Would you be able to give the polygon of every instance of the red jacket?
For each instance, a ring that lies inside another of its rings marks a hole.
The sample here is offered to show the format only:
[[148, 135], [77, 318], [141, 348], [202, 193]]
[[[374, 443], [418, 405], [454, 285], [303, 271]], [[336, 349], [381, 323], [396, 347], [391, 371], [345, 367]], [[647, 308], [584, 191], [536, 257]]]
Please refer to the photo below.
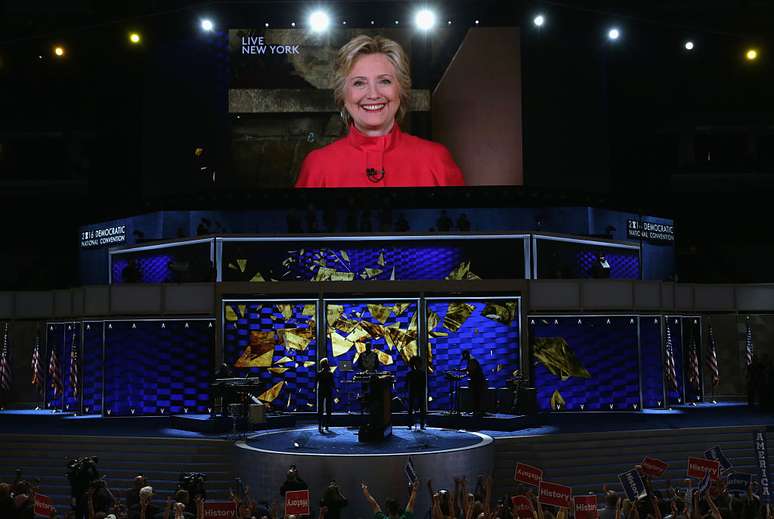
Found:
[[311, 151], [304, 160], [295, 188], [367, 187], [409, 187], [464, 186], [464, 177], [449, 152], [443, 145], [429, 141], [401, 132], [396, 122], [390, 133], [384, 136], [374, 137], [365, 136], [352, 125], [345, 137], [319, 149]]

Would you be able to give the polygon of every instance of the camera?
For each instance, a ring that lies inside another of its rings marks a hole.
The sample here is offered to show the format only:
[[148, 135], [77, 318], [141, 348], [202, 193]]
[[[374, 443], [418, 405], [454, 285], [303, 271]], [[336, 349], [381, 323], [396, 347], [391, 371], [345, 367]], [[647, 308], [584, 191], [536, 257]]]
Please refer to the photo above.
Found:
[[99, 480], [100, 476], [96, 466], [98, 462], [98, 457], [81, 457], [83, 458], [72, 459], [68, 462], [66, 475], [71, 487], [71, 495], [74, 497], [79, 497], [88, 489], [95, 480]]
[[178, 490], [186, 490], [189, 494], [190, 498], [195, 499], [198, 495], [205, 499], [206, 497], [205, 483], [207, 475], [203, 473], [181, 473], [177, 487]]

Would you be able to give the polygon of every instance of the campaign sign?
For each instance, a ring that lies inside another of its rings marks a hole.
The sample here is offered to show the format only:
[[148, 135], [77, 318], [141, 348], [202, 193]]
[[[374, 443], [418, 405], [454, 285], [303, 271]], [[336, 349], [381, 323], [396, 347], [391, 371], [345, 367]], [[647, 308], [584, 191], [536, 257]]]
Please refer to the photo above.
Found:
[[730, 473], [727, 478], [727, 492], [734, 494], [745, 494], [747, 491], [751, 481], [751, 474], [741, 473]]
[[41, 494], [35, 494], [34, 505], [34, 514], [39, 516], [50, 517], [55, 512], [55, 508], [53, 504], [53, 499], [45, 495]]
[[575, 515], [575, 519], [596, 519], [598, 516], [597, 499], [597, 495], [585, 495], [581, 496], [574, 496]]
[[232, 501], [204, 501], [204, 519], [231, 519], [236, 518], [237, 510], [237, 504]]
[[620, 481], [627, 496], [630, 501], [634, 502], [641, 498], [646, 496], [647, 492], [643, 481], [639, 473], [636, 469], [618, 475]]
[[537, 487], [539, 486], [541, 479], [542, 481], [543, 470], [526, 464], [517, 463], [514, 477], [516, 481]]
[[719, 480], [720, 464], [717, 460], [712, 460], [701, 458], [688, 458], [688, 465], [687, 476], [693, 478], [702, 479], [705, 473], [709, 472], [711, 480], [714, 481]]
[[649, 457], [645, 457], [641, 463], [642, 472], [649, 476], [654, 477], [659, 477], [665, 472], [668, 467], [668, 464], [661, 460], [654, 458]]
[[759, 470], [761, 490], [760, 491], [760, 501], [765, 504], [771, 504], [771, 492], [769, 480], [767, 449], [767, 445], [765, 433], [761, 432], [754, 432], [755, 463]]
[[512, 505], [517, 515], [517, 517], [527, 519], [533, 519], [533, 508], [529, 500], [530, 499], [523, 495], [519, 495], [513, 496], [511, 498]]
[[566, 508], [570, 507], [572, 496], [572, 491], [571, 487], [566, 486], [559, 484], [547, 482], [541, 480], [539, 484], [539, 502], [543, 504]]
[[310, 515], [310, 497], [309, 490], [299, 490], [297, 491], [287, 491], [285, 495], [285, 517], [291, 514], [298, 515]]
[[720, 464], [720, 466], [723, 471], [733, 468], [731, 463], [724, 454], [719, 446], [716, 446], [711, 449], [705, 451], [704, 455], [706, 459], [717, 460]]

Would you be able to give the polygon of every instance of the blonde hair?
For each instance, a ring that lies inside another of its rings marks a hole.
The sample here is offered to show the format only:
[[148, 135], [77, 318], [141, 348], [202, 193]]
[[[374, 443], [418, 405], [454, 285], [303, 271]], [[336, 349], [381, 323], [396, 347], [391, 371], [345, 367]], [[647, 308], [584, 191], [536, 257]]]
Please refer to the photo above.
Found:
[[379, 36], [360, 35], [355, 37], [339, 49], [335, 62], [334, 77], [334, 99], [347, 128], [352, 124], [352, 118], [345, 108], [344, 99], [345, 95], [346, 79], [357, 59], [362, 55], [383, 54], [394, 66], [396, 74], [396, 79], [400, 88], [399, 96], [400, 104], [396, 116], [397, 122], [401, 122], [408, 110], [411, 91], [411, 81], [409, 59], [402, 47], [395, 41]]

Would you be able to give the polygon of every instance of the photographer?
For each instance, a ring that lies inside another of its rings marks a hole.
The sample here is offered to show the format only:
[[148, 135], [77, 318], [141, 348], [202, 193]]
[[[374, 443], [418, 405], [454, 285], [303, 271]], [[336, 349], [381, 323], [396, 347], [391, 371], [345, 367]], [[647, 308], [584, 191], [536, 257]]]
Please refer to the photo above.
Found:
[[286, 491], [307, 490], [308, 486], [299, 476], [297, 467], [295, 465], [291, 465], [288, 470], [286, 478], [280, 488], [280, 493], [284, 498]]
[[75, 513], [75, 519], [86, 519], [88, 516], [88, 493], [94, 482], [100, 479], [96, 466], [98, 459], [97, 457], [86, 457], [70, 460], [67, 466], [67, 477], [69, 481], [71, 490], [71, 505]]
[[320, 502], [321, 509], [325, 507], [325, 519], [340, 519], [342, 509], [348, 505], [348, 500], [342, 493], [340, 488], [335, 481], [331, 481], [326, 489]]

